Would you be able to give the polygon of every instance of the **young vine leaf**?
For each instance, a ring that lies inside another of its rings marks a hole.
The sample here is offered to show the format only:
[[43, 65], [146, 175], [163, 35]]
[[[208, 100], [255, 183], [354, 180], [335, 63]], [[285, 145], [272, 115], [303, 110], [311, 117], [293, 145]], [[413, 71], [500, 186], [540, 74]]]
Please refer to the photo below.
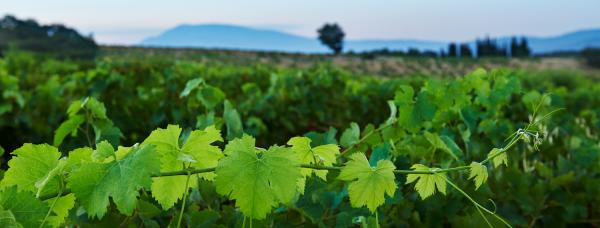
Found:
[[149, 188], [152, 182], [151, 175], [159, 173], [160, 167], [160, 162], [154, 146], [148, 145], [139, 146], [133, 147], [129, 153], [120, 160], [114, 161], [108, 163], [96, 162], [82, 163], [81, 167], [72, 172], [69, 178], [69, 186], [79, 201], [88, 213], [88, 217], [95, 217], [102, 218], [106, 212], [110, 196], [120, 212], [127, 215], [131, 214], [136, 205], [139, 190], [143, 188]]
[[[436, 189], [440, 192], [445, 195], [446, 191], [445, 173], [436, 173], [434, 174], [408, 174], [406, 184], [409, 184], [416, 181], [418, 182], [415, 185], [415, 189], [418, 193], [422, 199], [424, 199], [434, 194]], [[416, 171], [431, 171], [432, 169], [424, 165], [420, 164], [416, 164], [410, 167]]]
[[[211, 125], [204, 130], [196, 130], [191, 132], [183, 146], [179, 147], [179, 140], [182, 129], [175, 125], [170, 125], [165, 129], [155, 129], [141, 145], [152, 144], [156, 146], [156, 150], [160, 158], [160, 171], [163, 172], [183, 170], [185, 163], [191, 163], [191, 166], [197, 168], [204, 168], [215, 167], [219, 159], [223, 156], [221, 150], [216, 146], [211, 145], [212, 143], [223, 140], [219, 131]], [[171, 208], [178, 200], [182, 198], [187, 189], [185, 187], [187, 176], [174, 176], [168, 177], [153, 178], [152, 189], [152, 195], [161, 205], [165, 209]], [[205, 173], [198, 175], [208, 180], [214, 179], [214, 173]], [[195, 186], [197, 178], [190, 178], [189, 186]]]
[[12, 152], [13, 158], [8, 162], [9, 168], [2, 181], [2, 186], [17, 186], [18, 191], [28, 191], [34, 193], [38, 192], [39, 188], [35, 186], [39, 181], [43, 181], [43, 179], [47, 179], [42, 187], [49, 193], [56, 192], [58, 189], [59, 180], [56, 178], [47, 178], [47, 175], [58, 165], [61, 154], [56, 147], [46, 144], [35, 145], [28, 143]]
[[340, 138], [340, 145], [341, 145], [345, 147], [349, 147], [354, 145], [359, 142], [360, 133], [360, 129], [357, 123], [353, 122], [349, 125], [351, 126], [345, 130]]
[[216, 175], [215, 183], [217, 192], [230, 198], [236, 200], [236, 204], [245, 216], [255, 219], [264, 219], [271, 209], [279, 203], [289, 203], [297, 193], [297, 183], [302, 177], [297, 156], [288, 148], [277, 146], [273, 146], [264, 152], [255, 148], [255, 139], [245, 134], [242, 138], [233, 140], [226, 145], [225, 152], [227, 156], [221, 159], [216, 169]]
[[115, 155], [115, 151], [111, 144], [107, 141], [102, 141], [96, 145], [96, 149], [92, 154], [92, 159], [97, 162], [103, 162], [107, 157]]
[[470, 172], [469, 179], [473, 179], [475, 183], [476, 189], [475, 187], [476, 191], [483, 183], [485, 183], [488, 177], [487, 168], [486, 166], [481, 164], [477, 162], [472, 162], [469, 167], [470, 167]]
[[505, 164], [507, 167], [507, 161], [508, 159], [506, 154], [503, 150], [498, 148], [495, 148], [491, 150], [487, 157], [490, 158], [492, 158], [493, 156], [492, 162], [494, 166], [494, 167], [498, 167], [503, 164]]
[[55, 199], [54, 198], [44, 201], [48, 206], [55, 205], [52, 209], [53, 215], [48, 217], [47, 224], [53, 227], [59, 227], [65, 222], [65, 218], [69, 216], [69, 211], [74, 207], [75, 203], [75, 197], [73, 193], [66, 195], [61, 197], [56, 200], [56, 203], [54, 203]]
[[[333, 144], [329, 144], [318, 146], [312, 149], [310, 145], [311, 140], [306, 137], [294, 137], [289, 140], [287, 144], [291, 146], [294, 153], [298, 155], [298, 160], [303, 164], [321, 164], [327, 166], [333, 165], [336, 161], [336, 156], [340, 154], [340, 149], [338, 145]], [[303, 177], [298, 183], [299, 190], [302, 195], [304, 193], [305, 185], [306, 178], [310, 176], [313, 173], [325, 181], [328, 171], [326, 170], [317, 170], [306, 168], [302, 168], [301, 171]]]
[[73, 115], [59, 126], [55, 131], [53, 142], [54, 147], [55, 146], [60, 146], [62, 143], [65, 137], [70, 134], [75, 135], [76, 132], [80, 125], [85, 121], [85, 117], [81, 115]]
[[366, 157], [363, 153], [354, 153], [349, 157], [350, 159], [343, 168], [338, 178], [347, 181], [352, 181], [349, 185], [348, 189], [351, 205], [354, 207], [361, 207], [366, 205], [371, 212], [375, 212], [378, 206], [382, 205], [385, 201], [385, 194], [392, 197], [397, 187], [395, 181], [395, 177], [393, 171], [395, 167], [391, 161], [387, 160], [379, 160], [376, 167], [371, 167]]
[[[332, 166], [336, 161], [336, 156], [340, 154], [340, 149], [338, 145], [332, 144], [328, 144], [315, 147], [311, 148], [310, 144], [311, 140], [306, 137], [292, 137], [287, 143], [298, 156], [299, 161], [303, 164], [321, 164], [327, 166]], [[301, 171], [304, 177], [308, 177], [313, 173], [321, 179], [326, 180], [327, 170], [318, 170], [303, 168]]]

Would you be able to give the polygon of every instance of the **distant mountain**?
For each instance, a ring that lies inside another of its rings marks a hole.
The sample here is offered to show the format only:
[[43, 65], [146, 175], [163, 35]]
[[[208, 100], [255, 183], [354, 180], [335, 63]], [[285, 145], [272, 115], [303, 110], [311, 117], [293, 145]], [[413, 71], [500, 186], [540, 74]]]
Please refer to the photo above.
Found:
[[[310, 38], [272, 30], [258, 29], [240, 26], [219, 24], [201, 24], [199, 25], [180, 25], [157, 36], [144, 39], [140, 45], [144, 46], [167, 47], [193, 47], [272, 51], [311, 53], [319, 53], [330, 51], [315, 38]], [[576, 51], [588, 47], [600, 47], [600, 29], [579, 31], [553, 37], [527, 37], [533, 52], [539, 54], [558, 51]], [[345, 41], [344, 50], [363, 51], [385, 48], [393, 50], [406, 50], [410, 48], [416, 48], [420, 50], [429, 50], [438, 51], [447, 47], [448, 42], [400, 39], [388, 40], [349, 40]], [[501, 44], [510, 42], [510, 36], [497, 39]]]

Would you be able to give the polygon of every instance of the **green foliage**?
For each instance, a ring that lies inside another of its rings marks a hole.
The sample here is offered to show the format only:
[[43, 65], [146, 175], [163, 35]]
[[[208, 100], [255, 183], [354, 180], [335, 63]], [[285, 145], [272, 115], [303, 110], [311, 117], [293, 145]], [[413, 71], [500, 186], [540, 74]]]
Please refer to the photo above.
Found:
[[[315, 164], [327, 166], [331, 166], [336, 163], [337, 157], [340, 153], [340, 149], [338, 145], [332, 144], [321, 145], [313, 148], [310, 147], [311, 140], [306, 137], [295, 137], [290, 139], [287, 143], [298, 157], [298, 161], [304, 164]], [[327, 170], [317, 170], [304, 168], [300, 171], [304, 177], [301, 181], [301, 194], [304, 190], [304, 186], [305, 178], [310, 177], [313, 173], [320, 178], [327, 181]]]
[[243, 128], [241, 119], [239, 114], [236, 109], [234, 109], [230, 102], [226, 100], [224, 103], [224, 111], [223, 116], [225, 123], [227, 127], [227, 140], [230, 140], [241, 137], [243, 133]]
[[41, 201], [35, 198], [32, 193], [25, 191], [17, 191], [17, 187], [9, 187], [3, 189], [0, 193], [0, 205], [2, 214], [9, 217], [0, 219], [3, 222], [11, 226], [20, 227], [19, 224], [23, 227], [37, 227], [40, 225], [48, 211], [49, 207]]
[[232, 140], [226, 147], [225, 152], [226, 156], [219, 163], [215, 172], [217, 176], [215, 180], [216, 187], [217, 192], [230, 198], [236, 200], [236, 204], [245, 216], [256, 219], [264, 219], [267, 214], [272, 208], [280, 203], [289, 203], [296, 194], [297, 190], [296, 186], [301, 176], [299, 164], [296, 156], [290, 149], [277, 146], [271, 146], [267, 151], [257, 150], [254, 146], [255, 140], [251, 137], [246, 135], [239, 139]]
[[160, 161], [154, 147], [150, 145], [145, 145], [137, 147], [133, 147], [122, 159], [109, 162], [94, 162], [84, 163], [69, 176], [69, 186], [90, 217], [95, 217], [102, 218], [106, 212], [109, 202], [110, 196], [120, 212], [128, 215], [132, 213], [135, 208], [140, 189], [144, 188], [149, 189], [152, 183], [150, 176], [159, 172], [160, 168]]
[[[42, 203], [44, 211], [31, 225], [79, 227], [98, 226], [162, 227], [175, 226], [182, 212], [182, 226], [219, 226], [232, 227], [252, 224], [258, 226], [345, 227], [364, 225], [387, 227], [485, 226], [487, 219], [493, 226], [502, 226], [499, 219], [489, 219], [500, 215], [512, 226], [571, 226], [597, 220], [599, 216], [598, 150], [600, 90], [595, 80], [575, 72], [538, 72], [499, 70], [477, 70], [463, 77], [443, 78], [401, 77], [387, 78], [358, 75], [325, 64], [307, 69], [278, 68], [267, 65], [233, 65], [208, 59], [208, 63], [114, 56], [98, 60], [95, 66], [83, 66], [63, 61], [43, 61], [24, 55], [11, 54], [0, 60], [0, 143], [6, 152], [0, 162], [9, 161], [6, 172], [1, 172], [0, 199], [14, 187], [17, 193]], [[29, 145], [25, 142], [54, 142], [55, 130], [75, 116], [84, 117], [75, 134], [66, 129], [59, 149], [46, 145]], [[0, 205], [1, 222], [26, 224], [29, 217]], [[387, 188], [372, 188], [371, 181], [382, 179], [385, 187], [405, 182], [415, 185], [416, 191], [407, 185]], [[188, 96], [180, 96], [190, 80], [198, 79], [200, 73], [203, 81], [190, 89]], [[363, 170], [365, 175], [345, 180], [348, 169]], [[153, 147], [152, 156], [132, 156], [143, 147]], [[133, 165], [137, 167], [124, 173], [115, 173], [117, 165]], [[366, 175], [380, 165], [387, 168], [384, 175]], [[474, 182], [479, 191], [461, 191]], [[98, 172], [106, 174], [113, 182], [98, 177]], [[552, 110], [565, 107], [562, 111], [544, 116]], [[447, 193], [431, 197], [437, 191]]]
[[[196, 130], [191, 132], [184, 144], [180, 147], [180, 135], [182, 129], [174, 125], [170, 125], [165, 129], [158, 129], [153, 131], [141, 145], [152, 144], [156, 146], [157, 155], [160, 157], [160, 172], [177, 171], [189, 166], [197, 168], [206, 168], [216, 166], [218, 160], [223, 156], [220, 149], [210, 144], [223, 140], [219, 131], [213, 127], [209, 127], [203, 130]], [[185, 186], [186, 180], [186, 176], [172, 176], [174, 177], [154, 178], [152, 185], [152, 190], [154, 198], [159, 202], [164, 209], [169, 209], [182, 197], [184, 193], [188, 191]], [[211, 173], [199, 175], [206, 179], [212, 180], [215, 175]], [[192, 187], [195, 183], [195, 177], [191, 183]]]
[[364, 154], [360, 153], [356, 153], [350, 156], [350, 161], [345, 164], [338, 178], [347, 181], [351, 181], [348, 188], [349, 196], [353, 207], [359, 207], [366, 206], [371, 212], [375, 212], [377, 208], [385, 202], [385, 196], [386, 194], [391, 197], [393, 196], [397, 187], [395, 181], [395, 177], [393, 171], [396, 168], [391, 161], [385, 160], [380, 160], [375, 167], [371, 167]]
[[469, 165], [470, 169], [469, 179], [473, 179], [473, 180], [475, 184], [475, 189], [477, 189], [484, 183], [485, 183], [488, 177], [487, 167], [477, 162], [473, 162]]
[[358, 143], [360, 135], [360, 130], [359, 125], [353, 122], [349, 125], [351, 126], [345, 130], [342, 135], [340, 139], [340, 145], [345, 147], [349, 147]]
[[503, 164], [506, 164], [504, 165], [508, 166], [508, 158], [504, 150], [502, 149], [494, 148], [489, 152], [487, 157], [492, 160], [494, 167], [498, 167]]
[[[446, 177], [444, 173], [435, 173], [433, 174], [408, 174], [407, 177], [406, 184], [414, 183], [416, 180], [415, 189], [419, 194], [422, 199], [427, 198], [435, 193], [436, 189], [440, 192], [445, 195], [446, 193]], [[410, 167], [415, 171], [433, 171], [437, 168], [430, 168], [424, 165], [420, 164], [416, 164]]]
[[[5, 173], [1, 183], [2, 187], [12, 186], [16, 186], [19, 191], [28, 191], [35, 194], [43, 188], [50, 192], [57, 191], [59, 179], [53, 177], [57, 175], [47, 175], [50, 173], [58, 166], [61, 154], [56, 147], [45, 144], [40, 145], [26, 144], [11, 153], [15, 156], [8, 162], [10, 168]], [[37, 183], [45, 183], [42, 185]]]

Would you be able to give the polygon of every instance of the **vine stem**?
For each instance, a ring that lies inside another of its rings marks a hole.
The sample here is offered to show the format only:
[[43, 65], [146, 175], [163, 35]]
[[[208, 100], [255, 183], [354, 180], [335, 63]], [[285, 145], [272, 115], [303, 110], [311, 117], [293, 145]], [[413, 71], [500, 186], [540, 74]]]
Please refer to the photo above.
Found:
[[61, 179], [60, 184], [60, 185], [58, 193], [55, 198], [50, 207], [47, 213], [41, 223], [39, 227], [40, 228], [44, 227], [45, 223], [49, 217], [58, 200], [62, 195], [64, 187]]
[[[180, 212], [179, 218], [178, 219], [177, 228], [180, 228], [186, 203], [188, 192], [190, 178], [192, 174], [187, 169], [187, 175], [185, 187], [185, 191], [183, 196], [182, 205]], [[185, 165], [184, 163], [184, 167], [185, 169]]]
[[[216, 167], [209, 167], [211, 168], [195, 169], [186, 169], [177, 171], [165, 172], [152, 175], [150, 177], [165, 177], [186, 175], [190, 175], [202, 173], [213, 172], [216, 170]], [[432, 169], [427, 171], [405, 170], [394, 170], [394, 173], [403, 174], [432, 174], [448, 172], [455, 171], [465, 170], [469, 169], [469, 166], [460, 166], [458, 167], [449, 168], [443, 169]], [[325, 166], [309, 164], [303, 164], [299, 167], [304, 168], [319, 170], [323, 170], [338, 171], [342, 169], [342, 166]], [[55, 193], [41, 195], [38, 199], [45, 200], [50, 199], [63, 194], [68, 194], [72, 191], [68, 188], [64, 188], [61, 194]]]
[[377, 226], [375, 227], [380, 228], [378, 215], [378, 211], [376, 209], [375, 214], [376, 224]]
[[445, 177], [442, 176], [446, 182], [458, 191], [468, 199], [472, 203], [473, 203], [480, 214], [484, 219], [489, 226], [493, 227], [491, 224], [484, 215], [481, 210], [482, 210], [492, 215], [503, 223], [507, 226], [512, 228], [512, 227], [509, 223], [499, 216], [493, 212], [484, 207], [478, 203], [471, 197], [451, 181]]

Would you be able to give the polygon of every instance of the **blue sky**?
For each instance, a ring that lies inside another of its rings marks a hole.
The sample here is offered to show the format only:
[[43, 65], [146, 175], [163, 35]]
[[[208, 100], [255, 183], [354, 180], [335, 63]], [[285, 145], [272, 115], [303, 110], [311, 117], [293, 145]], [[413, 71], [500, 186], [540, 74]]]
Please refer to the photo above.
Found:
[[63, 23], [76, 28], [85, 33], [93, 32], [96, 39], [101, 43], [122, 44], [133, 44], [149, 36], [157, 35], [162, 31], [180, 24], [219, 23], [234, 24], [279, 30], [305, 36], [315, 36], [315, 29], [326, 22], [338, 22], [346, 32], [348, 39], [391, 39], [396, 38], [419, 39], [442, 41], [454, 40], [459, 41], [468, 40], [486, 35], [495, 36], [519, 34], [550, 36], [581, 29], [592, 28], [600, 28], [600, 0], [395, 0], [304, 0], [300, 1], [266, 0], [198, 0], [194, 1], [190, 0], [135, 0], [56, 0], [52, 1], [36, 0], [0, 0], [0, 15], [11, 14], [23, 18], [33, 18], [43, 23]]

